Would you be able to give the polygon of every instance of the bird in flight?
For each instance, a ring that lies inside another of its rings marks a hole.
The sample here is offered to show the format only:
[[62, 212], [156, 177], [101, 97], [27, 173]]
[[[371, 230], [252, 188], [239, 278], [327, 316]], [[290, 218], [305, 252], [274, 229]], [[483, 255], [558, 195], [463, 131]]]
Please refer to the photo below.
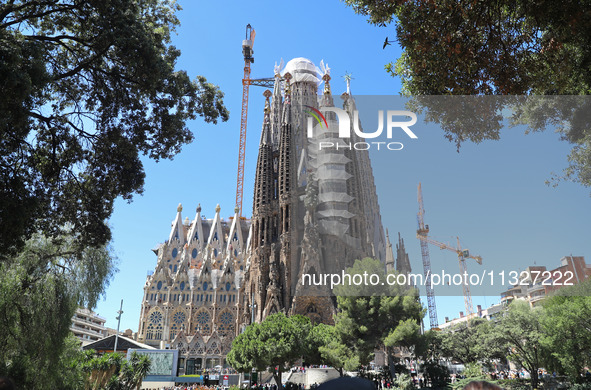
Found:
[[388, 38], [387, 36], [383, 44], [383, 49], [387, 48], [386, 47], [386, 46], [391, 45], [391, 41], [388, 40]]

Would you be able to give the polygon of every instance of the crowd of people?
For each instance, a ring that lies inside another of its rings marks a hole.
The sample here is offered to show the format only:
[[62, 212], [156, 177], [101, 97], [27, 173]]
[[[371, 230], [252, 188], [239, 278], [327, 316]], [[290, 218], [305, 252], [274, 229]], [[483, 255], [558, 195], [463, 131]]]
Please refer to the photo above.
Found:
[[[530, 375], [525, 369], [519, 370], [500, 370], [488, 372], [487, 376], [491, 381], [510, 379], [529, 379]], [[193, 384], [193, 385], [166, 387], [159, 389], [152, 390], [227, 390], [230, 386]], [[389, 380], [375, 377], [371, 379], [376, 390], [378, 390], [394, 388], [394, 384]], [[502, 389], [499, 387], [483, 381], [482, 381], [480, 382], [471, 382], [465, 389], [475, 390], [482, 389]], [[293, 383], [289, 382], [284, 385], [284, 390], [307, 390], [303, 383]], [[251, 389], [256, 390], [277, 390], [278, 385], [267, 383], [252, 386]], [[323, 364], [318, 366], [297, 366], [292, 368], [290, 372], [299, 373], [297, 372], [305, 373], [308, 368], [329, 368]], [[420, 389], [424, 387], [425, 383], [423, 379], [420, 375], [412, 375], [412, 380], [415, 387]], [[454, 373], [449, 376], [452, 383], [465, 378], [464, 374], [458, 373]], [[555, 373], [550, 374], [544, 369], [539, 369], [538, 374], [539, 378], [551, 375], [555, 377]], [[314, 383], [308, 389], [315, 389], [319, 387], [318, 383]], [[585, 374], [591, 378], [591, 372]]]

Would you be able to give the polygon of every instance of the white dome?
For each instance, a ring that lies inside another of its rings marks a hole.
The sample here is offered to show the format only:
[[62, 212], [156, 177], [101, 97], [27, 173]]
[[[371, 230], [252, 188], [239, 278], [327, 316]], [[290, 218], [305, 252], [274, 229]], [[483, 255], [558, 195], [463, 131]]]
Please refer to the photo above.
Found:
[[292, 83], [297, 82], [312, 82], [318, 84], [320, 83], [319, 73], [315, 65], [311, 61], [307, 59], [302, 57], [298, 57], [293, 59], [288, 62], [282, 72], [281, 71], [282, 76], [288, 71], [292, 76]]

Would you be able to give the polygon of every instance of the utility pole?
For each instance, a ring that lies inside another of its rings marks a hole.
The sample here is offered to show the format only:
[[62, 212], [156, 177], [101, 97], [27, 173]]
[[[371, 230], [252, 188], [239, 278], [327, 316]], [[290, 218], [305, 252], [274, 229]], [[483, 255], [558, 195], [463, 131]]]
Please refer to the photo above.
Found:
[[123, 300], [122, 298], [119, 311], [117, 311], [118, 316], [116, 318], [118, 321], [117, 329], [116, 334], [115, 340], [114, 351], [115, 352], [117, 351], [118, 337], [120, 326], [120, 324], [121, 316], [123, 312], [122, 310]]

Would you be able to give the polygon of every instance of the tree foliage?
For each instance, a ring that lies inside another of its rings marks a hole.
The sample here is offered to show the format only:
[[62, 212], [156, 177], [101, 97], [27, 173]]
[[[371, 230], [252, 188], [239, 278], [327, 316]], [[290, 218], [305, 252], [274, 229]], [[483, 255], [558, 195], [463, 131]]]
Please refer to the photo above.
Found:
[[[584, 376], [586, 367], [591, 366], [591, 297], [583, 295], [568, 296], [564, 294], [551, 297], [544, 304], [546, 314], [542, 321], [545, 335], [543, 342], [559, 366], [557, 371], [566, 373], [574, 382], [579, 382]], [[574, 290], [581, 290], [585, 286], [576, 286]], [[587, 282], [586, 287], [591, 287], [591, 283]]]
[[348, 346], [343, 343], [335, 326], [323, 324], [317, 324], [311, 330], [308, 339], [308, 353], [306, 357], [307, 362], [313, 364], [326, 364], [334, 368], [339, 372], [340, 376], [344, 376], [344, 371], [354, 371], [358, 369], [359, 365], [359, 357]]
[[424, 314], [416, 289], [396, 285], [388, 286], [383, 265], [377, 260], [366, 258], [362, 260], [357, 260], [352, 267], [347, 269], [346, 273], [350, 275], [379, 275], [379, 280], [376, 285], [366, 284], [336, 286], [335, 291], [339, 312], [336, 317], [336, 327], [339, 332], [344, 343], [353, 348], [359, 359], [361, 364], [368, 364], [375, 349], [383, 347], [411, 347], [412, 341], [408, 343], [405, 336], [415, 337], [418, 330], [418, 326]]
[[446, 357], [457, 361], [463, 364], [478, 362], [489, 362], [495, 359], [501, 359], [505, 358], [506, 350], [503, 345], [499, 345], [493, 335], [493, 330], [494, 326], [486, 320], [481, 318], [473, 318], [467, 323], [462, 323], [445, 330], [441, 334], [442, 339], [441, 344], [442, 355]]
[[[432, 1], [420, 0], [344, 0], [355, 12], [367, 16], [369, 22], [381, 26], [395, 24], [397, 40], [404, 52], [396, 62], [385, 65], [388, 72], [403, 79], [403, 94], [415, 96], [436, 95], [514, 95], [591, 95], [591, 3], [577, 1], [555, 2], [551, 0], [478, 2], [445, 0]], [[591, 186], [591, 119], [589, 115], [590, 102], [586, 100], [574, 105], [561, 99], [552, 101], [516, 102], [509, 100], [487, 102], [488, 115], [483, 115], [480, 121], [485, 126], [460, 126], [456, 123], [445, 123], [458, 114], [455, 109], [447, 109], [447, 115], [437, 115], [447, 138], [458, 146], [466, 140], [477, 142], [500, 139], [499, 126], [495, 117], [506, 107], [525, 105], [520, 110], [520, 121], [530, 125], [530, 130], [542, 130], [564, 121], [570, 126], [557, 126], [564, 139], [573, 145], [564, 174], [553, 178], [555, 183], [563, 179], [576, 181], [587, 187]], [[432, 110], [432, 102], [420, 103]], [[452, 101], [452, 106], [461, 105], [456, 101]]]
[[131, 353], [129, 359], [125, 359], [120, 353], [109, 353], [99, 356], [95, 355], [95, 351], [84, 351], [83, 355], [79, 358], [77, 370], [84, 372], [84, 381], [83, 388], [87, 390], [132, 390], [140, 388], [143, 380], [150, 370], [151, 362], [149, 356], [140, 354], [135, 351]]
[[405, 52], [399, 62], [397, 74], [402, 76], [408, 91], [413, 94], [432, 95], [464, 95], [487, 94], [520, 95], [529, 94], [552, 95], [558, 94], [567, 95], [589, 94], [591, 90], [591, 75], [589, 71], [591, 60], [591, 4], [577, 1], [556, 2], [549, 0], [535, 2], [519, 1], [476, 2], [444, 0], [433, 1], [417, 0], [410, 1], [360, 0], [344, 0], [359, 14], [366, 15], [372, 24], [385, 25], [395, 22], [397, 39]]
[[531, 308], [528, 302], [517, 300], [512, 302], [500, 321], [494, 328], [494, 338], [497, 343], [505, 347], [507, 351], [507, 357], [512, 361], [523, 367], [530, 373], [532, 388], [536, 388], [538, 381], [538, 369], [543, 366], [546, 358], [550, 353], [543, 347], [542, 342], [544, 336], [542, 324], [543, 308]]
[[171, 43], [170, 36], [179, 22], [175, 13], [180, 7], [170, 0], [38, 0], [28, 1], [10, 0], [0, 4], [0, 121], [0, 253], [18, 249], [35, 232], [40, 231], [49, 236], [61, 235], [65, 226], [72, 225], [78, 237], [78, 248], [103, 245], [109, 241], [110, 232], [105, 220], [112, 214], [114, 199], [120, 196], [129, 200], [133, 194], [142, 192], [145, 176], [140, 155], [155, 159], [170, 158], [194, 138], [185, 123], [200, 116], [208, 123], [229, 118], [219, 89], [200, 76], [192, 81], [185, 72], [174, 69], [180, 53]]
[[242, 372], [249, 372], [253, 369], [259, 371], [270, 370], [280, 390], [282, 373], [293, 365], [296, 361], [306, 354], [307, 350], [306, 340], [307, 340], [312, 326], [308, 318], [298, 315], [287, 317], [282, 313], [277, 313], [267, 317], [263, 322], [251, 324], [239, 335], [234, 339], [231, 350], [227, 356], [228, 363], [236, 370]]
[[[17, 382], [17, 386], [30, 389], [67, 388], [64, 384], [65, 372], [72, 359], [72, 344], [67, 338], [73, 314], [78, 305], [93, 307], [115, 270], [114, 257], [108, 247], [86, 249], [81, 253], [73, 249], [75, 245], [71, 236], [53, 240], [40, 235], [34, 235], [19, 254], [0, 263], [0, 330], [0, 346], [0, 375], [10, 376]], [[44, 381], [38, 381], [41, 373]]]

